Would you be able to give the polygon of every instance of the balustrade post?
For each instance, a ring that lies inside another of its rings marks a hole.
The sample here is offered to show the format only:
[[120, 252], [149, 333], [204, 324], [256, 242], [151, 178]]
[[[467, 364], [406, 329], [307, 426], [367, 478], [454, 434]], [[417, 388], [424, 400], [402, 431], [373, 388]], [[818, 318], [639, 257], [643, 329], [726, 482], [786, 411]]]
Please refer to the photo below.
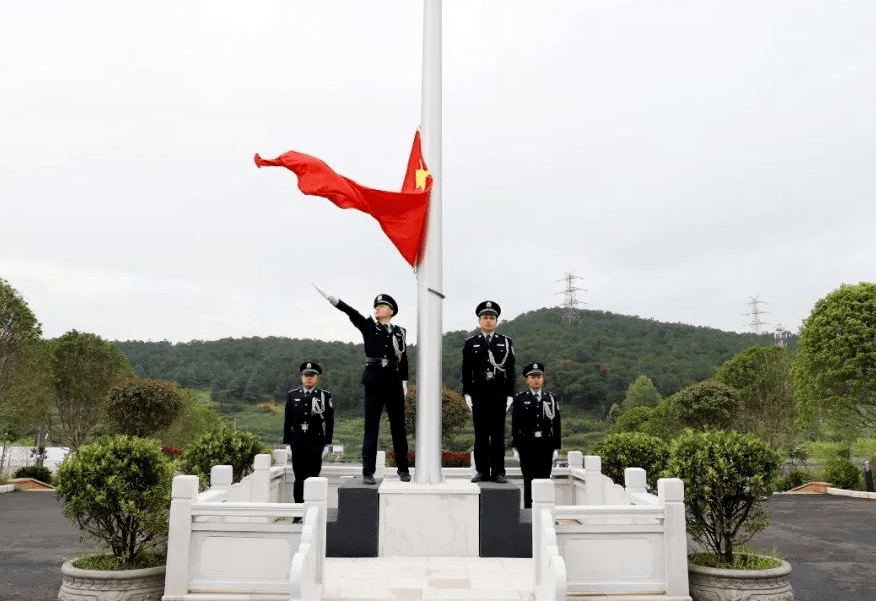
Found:
[[600, 505], [604, 504], [606, 483], [601, 471], [601, 456], [587, 455], [584, 459], [585, 482], [584, 501], [584, 505]]
[[689, 595], [687, 551], [687, 537], [684, 500], [684, 484], [679, 478], [660, 478], [658, 482], [658, 499], [664, 510], [664, 552], [666, 576], [666, 594], [670, 597], [680, 597]]
[[199, 485], [199, 477], [192, 475], [181, 475], [174, 477], [172, 484], [172, 498], [170, 506], [165, 583], [165, 595], [172, 596], [181, 596], [188, 593], [189, 577], [191, 535], [192, 531], [192, 505], [197, 497]]

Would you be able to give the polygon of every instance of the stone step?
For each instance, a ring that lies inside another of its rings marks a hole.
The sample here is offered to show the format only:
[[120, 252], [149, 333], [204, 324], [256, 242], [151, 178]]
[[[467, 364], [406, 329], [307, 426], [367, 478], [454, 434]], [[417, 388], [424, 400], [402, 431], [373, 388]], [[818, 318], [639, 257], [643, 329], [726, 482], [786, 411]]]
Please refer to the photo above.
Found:
[[534, 565], [532, 559], [516, 558], [432, 557], [419, 558], [401, 557], [359, 558], [329, 558], [325, 561], [323, 601], [416, 601], [439, 600], [496, 601], [534, 601]]

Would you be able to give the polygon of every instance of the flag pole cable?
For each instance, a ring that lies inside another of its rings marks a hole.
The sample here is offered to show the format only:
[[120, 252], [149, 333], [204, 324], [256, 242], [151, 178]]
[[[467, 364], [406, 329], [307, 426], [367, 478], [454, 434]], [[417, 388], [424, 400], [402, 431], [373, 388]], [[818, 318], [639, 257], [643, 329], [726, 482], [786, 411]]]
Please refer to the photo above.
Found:
[[442, 255], [442, 208], [441, 204], [442, 178], [442, 0], [423, 0], [423, 57], [421, 111], [421, 133], [424, 158], [432, 177], [432, 182], [426, 239], [422, 260], [417, 271], [417, 322], [418, 326], [417, 345], [417, 407], [415, 481], [420, 484], [437, 484], [442, 482], [441, 463], [442, 437], [442, 393], [442, 316], [444, 295], [437, 291], [443, 290]]

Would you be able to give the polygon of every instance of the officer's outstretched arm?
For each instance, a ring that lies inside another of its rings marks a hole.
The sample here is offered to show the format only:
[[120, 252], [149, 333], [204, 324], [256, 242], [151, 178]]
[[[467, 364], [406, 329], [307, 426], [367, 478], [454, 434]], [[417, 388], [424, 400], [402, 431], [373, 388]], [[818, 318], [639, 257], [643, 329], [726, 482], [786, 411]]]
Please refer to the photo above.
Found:
[[338, 299], [332, 295], [329, 294], [319, 287], [315, 283], [311, 282], [314, 288], [327, 300], [334, 306], [338, 306]]

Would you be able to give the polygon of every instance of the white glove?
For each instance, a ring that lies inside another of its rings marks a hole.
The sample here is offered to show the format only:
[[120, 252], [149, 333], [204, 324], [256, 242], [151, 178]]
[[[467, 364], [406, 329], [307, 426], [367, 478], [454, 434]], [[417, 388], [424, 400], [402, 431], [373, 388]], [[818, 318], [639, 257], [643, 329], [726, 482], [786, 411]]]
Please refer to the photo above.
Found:
[[557, 449], [556, 449], [553, 451], [552, 460], [556, 460], [557, 459], [559, 454], [559, 450]]
[[519, 463], [520, 459], [518, 450], [516, 448], [512, 448], [512, 451], [514, 459]]
[[315, 283], [311, 282], [315, 289], [334, 306], [338, 306], [338, 299], [335, 297], [329, 294], [315, 284]]
[[467, 394], [464, 395], [465, 402], [470, 411], [472, 410], [472, 400], [471, 395]]
[[291, 461], [292, 457], [291, 445], [287, 444], [285, 447], [286, 455], [286, 459], [287, 463]]
[[406, 380], [404, 381], [402, 381], [403, 391], [405, 397], [407, 396], [408, 390], [408, 384]]
[[508, 396], [507, 398], [506, 405], [506, 413], [510, 408], [512, 404], [513, 400], [513, 398], [512, 396]]
[[331, 445], [325, 445], [321, 455], [323, 458], [328, 454]]

